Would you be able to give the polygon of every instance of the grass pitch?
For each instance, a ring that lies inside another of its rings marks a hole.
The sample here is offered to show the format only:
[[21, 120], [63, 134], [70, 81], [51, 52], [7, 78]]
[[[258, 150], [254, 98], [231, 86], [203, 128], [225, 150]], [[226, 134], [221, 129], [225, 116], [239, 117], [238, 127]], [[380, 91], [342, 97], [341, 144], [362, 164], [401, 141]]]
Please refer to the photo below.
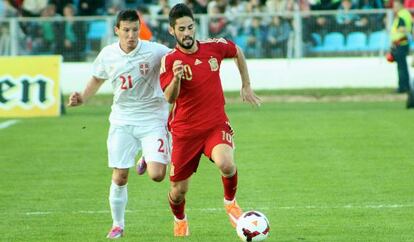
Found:
[[[235, 132], [236, 156], [239, 172], [238, 202], [246, 210], [254, 209], [264, 212], [271, 222], [270, 241], [414, 241], [414, 124], [414, 111], [404, 109], [404, 103], [398, 100], [385, 102], [323, 102], [265, 103], [257, 110], [245, 104], [231, 103], [226, 108]], [[105, 236], [111, 225], [108, 198], [111, 170], [107, 168], [106, 143], [110, 97], [97, 97], [86, 106], [67, 110], [68, 114], [60, 118], [20, 119], [19, 123], [0, 131], [0, 221], [1, 241], [106, 241]], [[190, 220], [191, 237], [178, 239], [172, 237], [172, 218], [167, 201], [168, 178], [159, 184], [153, 182], [146, 176], [139, 177], [131, 171], [128, 188], [129, 196], [126, 217], [126, 236], [120, 241], [239, 241], [224, 212], [222, 201], [222, 188], [218, 169], [204, 158], [197, 173], [193, 177], [187, 199], [187, 213]]]

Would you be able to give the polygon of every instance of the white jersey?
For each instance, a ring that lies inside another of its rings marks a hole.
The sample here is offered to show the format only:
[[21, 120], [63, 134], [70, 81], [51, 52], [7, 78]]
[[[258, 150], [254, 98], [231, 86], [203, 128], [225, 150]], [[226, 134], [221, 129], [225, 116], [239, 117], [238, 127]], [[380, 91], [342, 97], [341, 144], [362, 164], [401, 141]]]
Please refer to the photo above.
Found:
[[166, 123], [168, 118], [168, 105], [161, 90], [159, 78], [161, 59], [170, 49], [160, 44], [147, 41], [139, 40], [137, 46], [134, 50], [127, 54], [120, 48], [119, 42], [104, 47], [99, 54], [93, 64], [93, 76], [101, 79], [108, 80], [111, 82], [114, 95], [113, 99], [112, 110], [109, 119], [111, 124], [124, 125], [151, 126], [160, 122]]

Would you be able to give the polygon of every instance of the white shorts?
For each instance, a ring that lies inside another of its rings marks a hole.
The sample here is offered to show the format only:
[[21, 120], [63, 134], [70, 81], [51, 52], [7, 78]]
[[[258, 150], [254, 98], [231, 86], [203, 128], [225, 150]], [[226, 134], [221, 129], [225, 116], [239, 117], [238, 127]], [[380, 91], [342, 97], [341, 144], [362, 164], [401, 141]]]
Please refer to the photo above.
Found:
[[142, 149], [142, 153], [145, 158], [146, 162], [156, 162], [168, 165], [170, 158], [170, 143], [169, 134], [166, 127], [144, 127], [128, 125], [117, 125], [111, 124], [109, 130], [107, 142], [108, 156], [108, 166], [112, 168], [121, 168], [123, 169], [133, 167], [135, 163], [136, 156]]

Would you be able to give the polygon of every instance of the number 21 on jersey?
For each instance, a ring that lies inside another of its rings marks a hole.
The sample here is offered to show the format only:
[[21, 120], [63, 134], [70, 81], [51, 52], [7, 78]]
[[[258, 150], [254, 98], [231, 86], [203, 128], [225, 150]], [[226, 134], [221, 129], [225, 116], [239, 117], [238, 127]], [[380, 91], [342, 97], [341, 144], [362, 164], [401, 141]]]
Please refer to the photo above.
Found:
[[127, 75], [127, 77], [126, 77], [123, 75], [122, 74], [119, 78], [121, 82], [121, 88], [122, 90], [126, 90], [132, 88], [133, 86], [132, 78], [131, 75]]

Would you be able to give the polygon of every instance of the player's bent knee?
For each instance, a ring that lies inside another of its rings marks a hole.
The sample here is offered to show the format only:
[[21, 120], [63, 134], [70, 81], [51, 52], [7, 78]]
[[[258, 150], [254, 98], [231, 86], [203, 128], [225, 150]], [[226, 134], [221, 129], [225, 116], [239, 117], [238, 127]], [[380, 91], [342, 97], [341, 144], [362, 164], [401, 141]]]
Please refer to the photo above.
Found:
[[157, 182], [160, 182], [164, 180], [165, 174], [166, 173], [162, 174], [164, 173], [152, 173], [148, 175], [150, 176], [150, 177], [153, 181]]
[[236, 167], [233, 162], [228, 162], [221, 164], [219, 167], [219, 168], [223, 175], [228, 176], [233, 175], [235, 173], [236, 169]]
[[112, 178], [112, 180], [115, 184], [119, 186], [123, 186], [127, 184], [127, 179], [125, 178], [120, 178], [116, 177], [118, 178]]
[[112, 176], [112, 180], [116, 185], [121, 186], [126, 185], [128, 181], [128, 170], [126, 169], [114, 169], [113, 172]]
[[181, 187], [176, 187], [178, 188], [173, 189], [173, 193], [177, 195], [178, 196], [184, 196], [186, 193], [187, 191], [188, 190]]
[[126, 185], [128, 181], [128, 178], [124, 176], [114, 176], [113, 175], [112, 180], [116, 185], [121, 186]]
[[178, 204], [182, 202], [185, 198], [185, 193], [186, 193], [185, 191], [173, 190], [175, 189], [171, 190], [170, 194], [170, 198], [173, 203]]
[[186, 192], [187, 192], [188, 188], [188, 186], [183, 186], [182, 184], [178, 185], [173, 183], [172, 184], [170, 195], [173, 202], [178, 203], [184, 200]]
[[160, 182], [163, 180], [164, 180], [166, 172], [166, 165], [154, 162], [149, 162], [148, 165], [148, 174], [151, 179], [156, 182]]

